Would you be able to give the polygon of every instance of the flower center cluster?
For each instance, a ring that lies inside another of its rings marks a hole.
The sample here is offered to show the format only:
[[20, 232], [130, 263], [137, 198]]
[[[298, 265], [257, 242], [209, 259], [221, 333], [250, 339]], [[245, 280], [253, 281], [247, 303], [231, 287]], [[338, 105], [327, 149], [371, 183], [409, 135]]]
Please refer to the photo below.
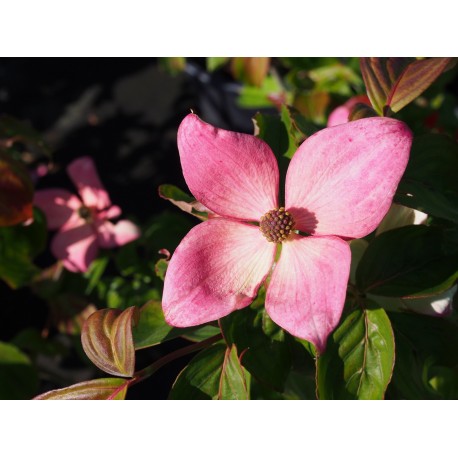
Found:
[[91, 219], [92, 221], [92, 213], [91, 209], [83, 205], [78, 210], [78, 215], [83, 219], [89, 222]]
[[295, 223], [292, 216], [283, 206], [278, 209], [270, 210], [260, 219], [260, 230], [269, 242], [280, 243], [288, 237], [294, 229]]

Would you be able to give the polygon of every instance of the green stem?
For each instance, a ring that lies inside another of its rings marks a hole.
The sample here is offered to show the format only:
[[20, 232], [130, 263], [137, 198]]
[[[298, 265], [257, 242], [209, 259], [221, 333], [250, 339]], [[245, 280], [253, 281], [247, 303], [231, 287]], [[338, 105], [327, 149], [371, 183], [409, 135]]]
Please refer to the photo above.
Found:
[[130, 386], [144, 380], [152, 375], [156, 372], [163, 366], [172, 361], [186, 355], [207, 347], [216, 342], [222, 339], [222, 335], [218, 334], [209, 338], [205, 340], [183, 348], [175, 351], [167, 355], [155, 362], [141, 370], [136, 372], [131, 380], [130, 379], [129, 386]]

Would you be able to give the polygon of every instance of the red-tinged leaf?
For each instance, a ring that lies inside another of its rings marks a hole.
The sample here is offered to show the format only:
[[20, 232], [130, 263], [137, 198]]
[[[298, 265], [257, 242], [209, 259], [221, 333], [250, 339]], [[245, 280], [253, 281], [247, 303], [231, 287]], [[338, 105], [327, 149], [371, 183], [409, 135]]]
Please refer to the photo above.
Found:
[[390, 93], [386, 104], [390, 107], [393, 112], [397, 112], [417, 97], [431, 85], [445, 69], [449, 64], [452, 58], [429, 58], [431, 59], [418, 60], [409, 64], [398, 78]]
[[32, 204], [33, 196], [33, 186], [26, 168], [19, 162], [15, 160], [7, 153], [0, 151], [0, 226], [8, 226], [15, 225], [30, 219], [33, 217], [33, 208]]
[[419, 60], [412, 58], [361, 58], [360, 63], [362, 73], [368, 95], [375, 110], [382, 115], [388, 106], [393, 112], [397, 112], [425, 91], [437, 78], [441, 73], [449, 67], [453, 59], [451, 58], [431, 58]]
[[130, 380], [118, 378], [102, 378], [76, 384], [62, 389], [53, 390], [42, 394], [34, 398], [34, 400], [124, 400], [126, 395]]
[[378, 115], [374, 109], [363, 103], [357, 103], [351, 110], [348, 119], [349, 121], [353, 121], [365, 118], [373, 117], [377, 117]]
[[215, 216], [212, 212], [199, 202], [189, 195], [177, 187], [173, 185], [164, 184], [164, 185], [159, 186], [158, 192], [160, 197], [171, 202], [183, 211], [195, 216], [203, 221], [207, 220], [210, 217]]
[[382, 116], [383, 110], [393, 85], [409, 62], [413, 61], [413, 59], [405, 58], [360, 58], [360, 66], [367, 93], [372, 105], [377, 112]]
[[236, 346], [232, 344], [232, 347], [226, 349], [222, 370], [219, 388], [218, 399], [223, 400], [245, 400], [249, 399], [249, 391], [246, 380], [245, 371], [240, 362], [237, 352]]
[[108, 309], [100, 310], [91, 315], [86, 321], [83, 327], [81, 338], [84, 351], [94, 364], [104, 371], [112, 375], [132, 377], [135, 369], [135, 351], [132, 330], [133, 320], [137, 321], [138, 315], [138, 310], [135, 306], [122, 311], [115, 309]]

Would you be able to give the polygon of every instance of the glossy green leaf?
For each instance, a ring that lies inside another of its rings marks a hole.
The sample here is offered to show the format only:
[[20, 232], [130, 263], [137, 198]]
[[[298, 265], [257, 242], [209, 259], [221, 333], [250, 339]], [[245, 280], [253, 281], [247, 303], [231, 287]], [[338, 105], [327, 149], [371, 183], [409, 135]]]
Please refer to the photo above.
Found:
[[348, 121], [353, 121], [366, 118], [373, 117], [377, 117], [378, 115], [376, 111], [371, 107], [363, 103], [357, 103], [357, 104], [353, 106], [348, 117]]
[[165, 341], [174, 339], [180, 337], [196, 342], [204, 340], [220, 333], [219, 327], [209, 325], [197, 327], [183, 328], [175, 328], [168, 325], [165, 321], [161, 303], [162, 302], [153, 300], [140, 307], [138, 320], [133, 329], [133, 337], [136, 350], [137, 349], [147, 348], [161, 343]]
[[278, 158], [287, 154], [290, 148], [290, 140], [288, 134], [287, 128], [278, 115], [262, 114], [264, 113], [257, 113], [253, 119], [256, 127], [256, 135], [267, 143], [271, 148], [277, 157]]
[[33, 197], [33, 186], [28, 172], [22, 164], [14, 159], [7, 153], [0, 151], [0, 226], [12, 226], [31, 219], [33, 215], [33, 207], [32, 203]]
[[228, 345], [236, 345], [242, 357], [241, 359], [244, 366], [255, 378], [278, 391], [282, 391], [291, 367], [291, 355], [285, 332], [272, 322], [263, 308], [255, 310], [251, 307], [234, 312], [220, 320], [222, 332]]
[[405, 173], [399, 185], [395, 198], [396, 202], [422, 211], [426, 213], [458, 223], [458, 180], [456, 176], [456, 170], [458, 170], [458, 143], [446, 135], [436, 134], [428, 134], [414, 138], [412, 146], [410, 159]]
[[458, 257], [456, 253], [450, 253], [443, 249], [444, 233], [438, 228], [432, 227], [411, 225], [384, 232], [371, 241], [362, 258], [356, 270], [356, 282], [360, 290], [374, 294], [384, 296], [405, 297], [417, 295], [433, 295], [450, 288], [458, 269]]
[[395, 355], [394, 348], [394, 337], [389, 318], [383, 309], [359, 309], [352, 312], [335, 331], [328, 341], [328, 346], [325, 352], [317, 361], [317, 377], [318, 395], [320, 399], [383, 399], [387, 387], [392, 375]]
[[434, 58], [419, 60], [411, 58], [361, 58], [360, 62], [361, 70], [366, 87], [368, 95], [375, 110], [380, 114], [384, 114], [385, 107], [389, 107], [392, 111], [397, 112], [425, 91], [444, 70], [451, 63], [451, 58]]
[[309, 77], [315, 84], [315, 90], [339, 94], [345, 96], [352, 96], [352, 88], [360, 86], [362, 82], [360, 78], [350, 67], [338, 63], [330, 65], [320, 66], [311, 69], [308, 73]]
[[30, 399], [36, 392], [38, 385], [38, 374], [27, 355], [22, 352], [15, 346], [8, 343], [0, 342], [0, 399], [4, 400], [8, 400]]
[[164, 184], [164, 185], [159, 186], [158, 192], [160, 197], [171, 202], [183, 211], [193, 215], [200, 219], [204, 222], [208, 217], [209, 213], [214, 214], [211, 212], [199, 202], [189, 195], [177, 187], [173, 185]]
[[226, 399], [248, 399], [249, 395], [244, 371], [239, 361], [235, 345], [228, 349], [224, 343], [218, 343], [206, 349], [195, 356], [184, 370], [179, 375], [172, 388], [170, 395], [170, 399], [179, 399], [183, 400], [190, 399]]
[[102, 378], [76, 384], [62, 389], [53, 390], [42, 394], [34, 398], [36, 400], [124, 400], [126, 395], [130, 380], [118, 378]]
[[83, 348], [86, 354], [93, 363], [102, 370], [112, 375], [125, 376], [129, 377], [133, 375], [135, 368], [135, 352], [134, 343], [132, 335], [132, 327], [139, 310], [135, 307], [131, 307], [123, 311], [110, 309], [99, 310], [90, 316], [86, 321], [83, 327], [81, 338]]
[[136, 350], [156, 345], [162, 342], [179, 337], [184, 331], [184, 329], [176, 328], [168, 325], [165, 321], [160, 301], [149, 301], [140, 308], [138, 321], [133, 330], [133, 338]]

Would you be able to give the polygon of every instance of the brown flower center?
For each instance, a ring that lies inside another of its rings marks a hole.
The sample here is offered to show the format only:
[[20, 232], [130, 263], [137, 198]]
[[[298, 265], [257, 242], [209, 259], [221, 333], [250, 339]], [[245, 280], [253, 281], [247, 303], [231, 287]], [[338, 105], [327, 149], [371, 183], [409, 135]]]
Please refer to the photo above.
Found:
[[292, 216], [284, 207], [279, 207], [281, 208], [271, 210], [262, 217], [260, 221], [260, 230], [269, 242], [280, 243], [287, 239], [290, 234], [294, 230], [295, 222]]
[[78, 215], [83, 219], [89, 222], [92, 220], [92, 213], [91, 209], [83, 205], [78, 210]]

